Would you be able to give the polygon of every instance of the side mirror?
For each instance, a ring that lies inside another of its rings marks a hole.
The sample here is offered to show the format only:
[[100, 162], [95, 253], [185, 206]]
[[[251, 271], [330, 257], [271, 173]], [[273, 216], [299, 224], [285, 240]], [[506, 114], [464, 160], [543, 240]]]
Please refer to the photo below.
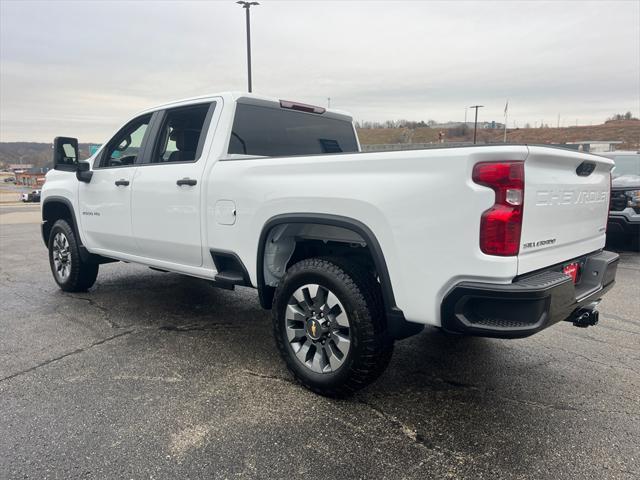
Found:
[[82, 182], [89, 183], [91, 180], [93, 172], [90, 168], [91, 166], [89, 162], [79, 162], [77, 165], [76, 176], [77, 180]]
[[74, 138], [64, 137], [57, 137], [54, 139], [53, 150], [53, 168], [57, 170], [73, 172], [77, 170], [79, 155], [78, 140]]

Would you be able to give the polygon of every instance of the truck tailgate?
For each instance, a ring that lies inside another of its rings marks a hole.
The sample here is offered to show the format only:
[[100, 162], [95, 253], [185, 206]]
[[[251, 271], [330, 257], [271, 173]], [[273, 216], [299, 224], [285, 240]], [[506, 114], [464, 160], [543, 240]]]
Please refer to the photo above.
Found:
[[524, 205], [520, 252], [518, 256], [518, 275], [563, 262], [600, 249], [604, 246], [610, 194], [610, 172], [614, 163], [606, 158], [557, 148], [541, 147], [530, 147], [525, 163], [525, 182]]

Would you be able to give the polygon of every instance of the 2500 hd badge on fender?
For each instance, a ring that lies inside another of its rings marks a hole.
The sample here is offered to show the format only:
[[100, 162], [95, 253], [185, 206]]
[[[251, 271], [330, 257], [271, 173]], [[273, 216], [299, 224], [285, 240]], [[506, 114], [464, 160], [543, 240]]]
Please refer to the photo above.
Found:
[[[526, 337], [565, 319], [582, 327], [597, 322], [596, 303], [614, 283], [618, 256], [604, 250], [612, 161], [602, 157], [547, 147], [508, 145], [371, 153], [361, 153], [351, 116], [341, 112], [249, 94], [226, 93], [172, 103], [145, 111], [130, 120], [87, 161], [78, 160], [77, 139], [58, 137], [54, 145], [54, 170], [49, 172], [42, 193], [42, 231], [55, 281], [65, 291], [87, 290], [95, 283], [100, 263], [120, 260], [206, 279], [223, 288], [256, 287], [262, 307], [272, 310], [276, 344], [291, 373], [305, 386], [324, 395], [346, 395], [372, 382], [388, 366], [394, 341], [418, 333], [427, 324], [457, 334], [509, 338]], [[539, 201], [549, 192], [588, 191], [595, 201]]]

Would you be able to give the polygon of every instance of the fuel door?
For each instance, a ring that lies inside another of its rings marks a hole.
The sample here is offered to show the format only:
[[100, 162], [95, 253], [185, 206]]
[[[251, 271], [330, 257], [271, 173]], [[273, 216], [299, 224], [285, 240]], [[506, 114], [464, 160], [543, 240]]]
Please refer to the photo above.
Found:
[[230, 200], [220, 200], [216, 202], [215, 209], [215, 218], [217, 223], [221, 225], [234, 225], [236, 220], [236, 206], [234, 202]]

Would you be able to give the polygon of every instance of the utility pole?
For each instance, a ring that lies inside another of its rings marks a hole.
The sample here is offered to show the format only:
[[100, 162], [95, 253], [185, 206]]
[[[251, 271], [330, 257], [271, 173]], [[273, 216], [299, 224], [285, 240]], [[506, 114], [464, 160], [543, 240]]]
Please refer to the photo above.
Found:
[[505, 105], [504, 114], [504, 134], [503, 143], [507, 144], [507, 132], [508, 112], [508, 102], [509, 104], [508, 98]]
[[246, 24], [247, 46], [247, 54], [248, 76], [248, 92], [252, 92], [252, 85], [251, 62], [251, 51], [250, 28], [250, 7], [259, 5], [259, 3], [254, 1], [250, 2], [246, 1], [237, 1], [236, 3], [240, 5], [245, 9], [246, 13]]
[[329, 97], [327, 97], [327, 108], [329, 109], [331, 106], [331, 98]]
[[468, 107], [474, 109], [475, 109], [475, 116], [474, 127], [473, 144], [476, 144], [477, 134], [477, 129], [478, 113], [478, 109], [484, 107], [483, 105], [476, 105]]

